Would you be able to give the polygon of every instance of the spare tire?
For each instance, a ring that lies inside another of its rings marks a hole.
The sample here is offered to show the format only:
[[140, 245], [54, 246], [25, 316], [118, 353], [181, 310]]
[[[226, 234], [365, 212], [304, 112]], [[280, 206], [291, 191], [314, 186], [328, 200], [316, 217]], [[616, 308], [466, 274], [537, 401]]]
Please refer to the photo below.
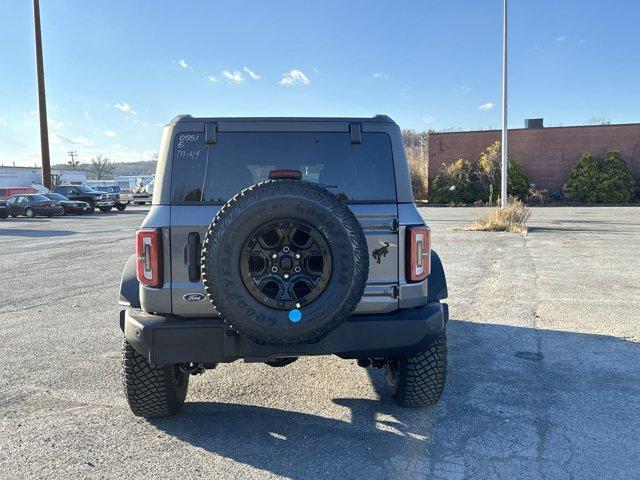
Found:
[[360, 224], [348, 207], [327, 190], [317, 185], [296, 180], [281, 179], [259, 183], [242, 191], [227, 202], [212, 221], [203, 244], [202, 255], [202, 278], [207, 295], [211, 303], [231, 327], [260, 343], [281, 345], [307, 343], [319, 340], [352, 314], [361, 298], [368, 276], [368, 253], [366, 241]]

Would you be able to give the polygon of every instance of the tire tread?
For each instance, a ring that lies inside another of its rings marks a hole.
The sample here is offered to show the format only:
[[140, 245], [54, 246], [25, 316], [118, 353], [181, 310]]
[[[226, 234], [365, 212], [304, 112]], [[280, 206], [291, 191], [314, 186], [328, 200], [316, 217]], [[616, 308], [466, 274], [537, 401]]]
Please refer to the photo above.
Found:
[[125, 395], [129, 405], [134, 415], [147, 418], [152, 418], [172, 416], [179, 411], [182, 406], [188, 385], [188, 374], [186, 380], [186, 384], [183, 392], [177, 392], [169, 380], [173, 372], [171, 370], [178, 367], [171, 365], [153, 366], [124, 339], [123, 346], [123, 357], [122, 364]]

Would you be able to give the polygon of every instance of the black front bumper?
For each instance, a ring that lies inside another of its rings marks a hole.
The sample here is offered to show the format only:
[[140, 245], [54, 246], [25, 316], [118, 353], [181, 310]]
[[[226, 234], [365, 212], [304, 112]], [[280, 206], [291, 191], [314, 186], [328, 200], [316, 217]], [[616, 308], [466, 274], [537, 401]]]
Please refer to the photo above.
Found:
[[280, 346], [259, 344], [229, 328], [221, 318], [192, 318], [152, 315], [132, 307], [121, 312], [120, 322], [127, 341], [151, 363], [160, 365], [191, 362], [214, 363], [231, 362], [240, 359], [259, 362], [272, 361], [278, 358], [334, 354], [344, 358], [372, 358], [400, 356], [414, 356], [429, 347], [443, 332], [449, 316], [447, 303], [434, 302], [422, 307], [400, 310], [387, 314], [355, 315], [341, 324], [320, 341], [308, 344]]

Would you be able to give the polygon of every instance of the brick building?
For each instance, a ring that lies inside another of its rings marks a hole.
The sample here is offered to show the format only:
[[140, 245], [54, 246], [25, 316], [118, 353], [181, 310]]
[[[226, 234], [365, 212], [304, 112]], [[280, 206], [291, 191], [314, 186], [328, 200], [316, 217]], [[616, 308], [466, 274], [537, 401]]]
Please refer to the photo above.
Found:
[[[530, 128], [510, 129], [508, 133], [508, 147], [509, 157], [519, 160], [530, 182], [540, 189], [547, 189], [552, 193], [559, 192], [567, 181], [570, 171], [582, 153], [587, 151], [596, 156], [601, 156], [608, 150], [619, 150], [636, 181], [640, 184], [640, 123], [630, 124], [562, 127], [542, 128], [542, 119], [527, 122]], [[488, 145], [501, 138], [500, 130], [433, 133], [429, 135], [428, 152], [429, 182], [435, 177], [444, 165], [448, 165], [461, 158], [472, 161], [478, 159], [481, 153]]]

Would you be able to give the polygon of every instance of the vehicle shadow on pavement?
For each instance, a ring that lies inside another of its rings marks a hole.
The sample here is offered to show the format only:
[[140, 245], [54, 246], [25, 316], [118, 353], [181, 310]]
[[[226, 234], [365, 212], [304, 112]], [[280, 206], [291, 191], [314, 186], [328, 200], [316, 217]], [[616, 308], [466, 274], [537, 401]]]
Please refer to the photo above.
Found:
[[200, 402], [186, 403], [182, 413], [173, 418], [152, 420], [154, 427], [202, 449], [275, 474], [294, 479], [359, 478], [384, 478], [391, 465], [386, 465], [387, 461], [406, 457], [425, 458], [425, 435], [429, 425], [404, 419], [402, 410], [375, 399], [334, 399], [335, 403], [351, 410], [351, 422], [316, 415], [260, 406]]
[[640, 344], [609, 336], [450, 320], [447, 330], [449, 346], [448, 379], [440, 404], [431, 408], [415, 409], [399, 407], [393, 403], [386, 391], [384, 370], [368, 370], [370, 381], [381, 399], [335, 398], [332, 403], [349, 410], [345, 420], [269, 407], [223, 403], [187, 402], [182, 413], [173, 418], [151, 421], [155, 427], [183, 441], [208, 451], [274, 474], [296, 479], [355, 478], [521, 478], [522, 472], [530, 472], [529, 478], [573, 478], [633, 477], [640, 468], [640, 447], [635, 440], [640, 434], [640, 401]]

